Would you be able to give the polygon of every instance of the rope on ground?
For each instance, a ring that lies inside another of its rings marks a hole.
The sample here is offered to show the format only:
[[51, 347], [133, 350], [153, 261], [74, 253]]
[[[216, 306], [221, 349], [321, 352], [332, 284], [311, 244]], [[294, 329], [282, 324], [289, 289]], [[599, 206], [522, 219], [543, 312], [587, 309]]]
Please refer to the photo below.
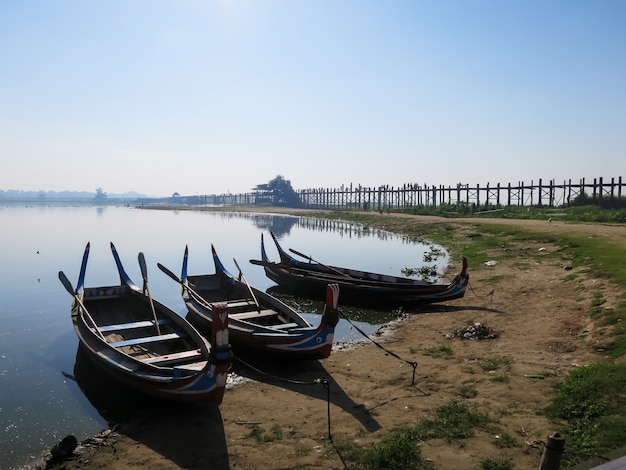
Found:
[[366, 338], [370, 341], [376, 346], [384, 351], [388, 354], [404, 362], [409, 365], [413, 368], [412, 380], [411, 387], [414, 387], [415, 383], [416, 368], [418, 364], [414, 361], [409, 361], [401, 357], [397, 354], [387, 349], [374, 340], [368, 335], [364, 332], [355, 324], [348, 318], [342, 315], [350, 324], [354, 328]]
[[[492, 289], [490, 292], [485, 295], [485, 297], [490, 297], [490, 302], [492, 302], [495, 291], [495, 289]], [[480, 297], [479, 296], [474, 290], [471, 284], [468, 281], [468, 286], [472, 292], [476, 297]]]
[[316, 385], [322, 383], [325, 379], [315, 379], [311, 381], [300, 381], [286, 378], [277, 376], [257, 368], [254, 366], [244, 361], [240, 358], [234, 355], [233, 354], [233, 358], [245, 366], [249, 368], [262, 375], [281, 381], [297, 385]]
[[302, 381], [290, 379], [284, 377], [280, 377], [262, 370], [244, 361], [240, 358], [234, 355], [233, 358], [245, 366], [260, 374], [277, 380], [296, 385], [316, 385], [321, 384], [326, 390], [327, 411], [328, 431], [328, 438], [332, 443], [330, 407], [330, 381], [326, 378], [321, 379], [317, 378], [310, 381]]

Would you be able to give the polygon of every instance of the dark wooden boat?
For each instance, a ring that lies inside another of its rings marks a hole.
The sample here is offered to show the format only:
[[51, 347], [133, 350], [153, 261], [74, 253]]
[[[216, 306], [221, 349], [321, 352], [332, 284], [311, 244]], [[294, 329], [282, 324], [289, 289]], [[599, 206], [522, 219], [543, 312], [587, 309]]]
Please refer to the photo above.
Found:
[[399, 306], [442, 302], [463, 297], [469, 282], [468, 261], [464, 256], [462, 271], [448, 284], [438, 284], [420, 280], [368, 272], [352, 269], [326, 265], [315, 261], [309, 257], [293, 250], [297, 254], [309, 260], [301, 261], [293, 257], [282, 248], [274, 234], [270, 233], [280, 256], [280, 262], [270, 262], [266, 252], [263, 235], [261, 237], [261, 260], [249, 260], [252, 264], [264, 266], [266, 276], [278, 284], [280, 289], [308, 296], [319, 296], [327, 283], [335, 283], [339, 285], [343, 302], [359, 305]]
[[328, 357], [331, 352], [335, 327], [339, 319], [337, 304], [339, 291], [336, 286], [324, 286], [323, 294], [327, 296], [324, 312], [318, 326], [313, 326], [295, 310], [273, 296], [249, 285], [240, 269], [238, 278], [234, 276], [226, 269], [212, 246], [212, 252], [215, 268], [215, 274], [187, 275], [188, 247], [185, 247], [181, 279], [159, 263], [159, 268], [182, 285], [182, 297], [189, 311], [188, 318], [201, 331], [211, 331], [213, 326], [211, 310], [216, 303], [224, 303], [228, 306], [229, 316], [229, 337], [234, 350], [252, 350], [268, 354], [276, 354], [295, 359], [322, 359]]
[[231, 355], [228, 339], [228, 316], [226, 306], [222, 304], [215, 304], [211, 313], [215, 327], [210, 344], [189, 322], [172, 310], [152, 298], [148, 289], [147, 274], [143, 253], [138, 254], [144, 280], [143, 289], [134, 284], [125, 271], [113, 243], [110, 244], [120, 277], [120, 286], [83, 287], [90, 244], [86, 244], [77, 286], [75, 290], [63, 272], [59, 272], [59, 279], [74, 298], [71, 309], [72, 322], [80, 343], [94, 364], [116, 379], [143, 392], [162, 398], [205, 404], [220, 404], [223, 397]]

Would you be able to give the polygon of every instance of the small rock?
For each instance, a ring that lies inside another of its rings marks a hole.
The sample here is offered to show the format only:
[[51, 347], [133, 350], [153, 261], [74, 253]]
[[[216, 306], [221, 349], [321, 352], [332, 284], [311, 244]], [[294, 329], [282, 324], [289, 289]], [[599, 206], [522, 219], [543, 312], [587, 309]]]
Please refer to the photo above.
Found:
[[68, 435], [62, 439], [59, 443], [52, 447], [51, 452], [53, 458], [57, 460], [63, 460], [72, 455], [78, 444], [77, 439], [72, 435]]

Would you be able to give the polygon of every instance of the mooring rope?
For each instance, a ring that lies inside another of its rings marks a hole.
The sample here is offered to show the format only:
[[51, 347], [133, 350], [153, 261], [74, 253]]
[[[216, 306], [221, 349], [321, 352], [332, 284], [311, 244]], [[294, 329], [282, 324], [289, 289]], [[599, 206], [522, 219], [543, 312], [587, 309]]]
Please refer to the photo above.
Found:
[[[493, 300], [493, 297], [495, 292], [495, 288], [485, 295], [485, 297], [490, 297], [490, 302], [494, 301]], [[473, 294], [477, 297], [480, 297], [474, 290], [471, 284], [468, 281], [468, 286]]]
[[418, 365], [416, 361], [409, 361], [401, 357], [397, 354], [387, 349], [374, 340], [368, 335], [364, 332], [355, 324], [348, 318], [342, 314], [343, 318], [353, 327], [366, 338], [370, 341], [376, 346], [384, 351], [388, 354], [404, 362], [409, 365], [413, 368], [412, 380], [411, 387], [414, 387], [415, 381], [416, 369]]
[[245, 366], [248, 367], [258, 373], [272, 378], [281, 381], [297, 385], [314, 385], [322, 383], [323, 381], [328, 379], [315, 379], [311, 381], [300, 381], [286, 378], [271, 374], [256, 367], [244, 361], [240, 358], [233, 354], [233, 358]]

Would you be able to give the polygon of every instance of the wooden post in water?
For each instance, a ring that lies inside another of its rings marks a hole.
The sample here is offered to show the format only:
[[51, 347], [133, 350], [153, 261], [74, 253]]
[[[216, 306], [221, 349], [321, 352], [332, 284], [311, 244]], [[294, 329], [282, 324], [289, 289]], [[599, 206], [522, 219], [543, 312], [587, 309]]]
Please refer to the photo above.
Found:
[[555, 432], [548, 437], [548, 441], [543, 452], [539, 470], [559, 470], [562, 456], [565, 445], [565, 436], [559, 433]]

